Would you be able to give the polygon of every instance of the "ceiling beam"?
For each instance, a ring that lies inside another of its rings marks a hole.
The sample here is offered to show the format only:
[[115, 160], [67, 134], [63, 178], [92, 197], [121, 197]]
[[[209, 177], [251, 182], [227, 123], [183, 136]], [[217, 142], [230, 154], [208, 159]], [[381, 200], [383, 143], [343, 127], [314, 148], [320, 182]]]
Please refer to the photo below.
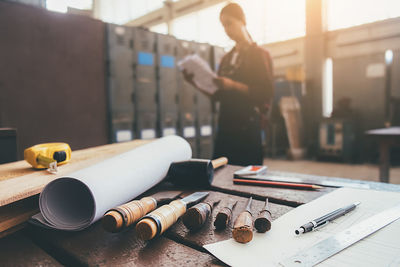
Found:
[[162, 8], [153, 11], [145, 15], [130, 21], [124, 25], [131, 26], [138, 26], [149, 27], [163, 23], [168, 23], [174, 19], [197, 11], [216, 5], [220, 3], [227, 2], [227, 0], [183, 0], [175, 2], [167, 0]]

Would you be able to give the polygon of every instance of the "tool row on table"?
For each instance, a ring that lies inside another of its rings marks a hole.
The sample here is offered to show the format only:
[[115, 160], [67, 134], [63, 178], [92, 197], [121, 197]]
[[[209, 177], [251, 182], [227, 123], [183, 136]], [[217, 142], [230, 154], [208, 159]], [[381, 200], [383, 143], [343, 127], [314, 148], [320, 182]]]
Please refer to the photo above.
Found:
[[[121, 231], [136, 224], [136, 231], [139, 237], [144, 240], [150, 240], [164, 232], [181, 218], [184, 225], [191, 231], [198, 231], [211, 217], [212, 211], [221, 201], [209, 201], [205, 200], [210, 192], [196, 192], [180, 199], [171, 199], [170, 203], [164, 205], [159, 201], [152, 197], [144, 197], [139, 200], [135, 200], [111, 209], [103, 215], [102, 222], [103, 227], [106, 231], [116, 233]], [[272, 219], [268, 199], [265, 200], [265, 204], [258, 214], [254, 221], [251, 210], [252, 198], [251, 196], [247, 202], [245, 210], [241, 212], [234, 222], [232, 232], [232, 236], [237, 242], [246, 243], [253, 239], [253, 225], [259, 233], [264, 233], [270, 230]], [[221, 230], [230, 227], [233, 215], [233, 211], [238, 201], [230, 201], [222, 206], [219, 210], [213, 222], [216, 230]]]

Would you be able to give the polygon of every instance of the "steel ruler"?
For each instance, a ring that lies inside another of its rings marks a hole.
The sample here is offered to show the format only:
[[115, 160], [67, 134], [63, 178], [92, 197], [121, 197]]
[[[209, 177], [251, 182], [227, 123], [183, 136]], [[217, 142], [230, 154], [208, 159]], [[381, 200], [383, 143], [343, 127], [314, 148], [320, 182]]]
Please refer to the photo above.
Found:
[[280, 262], [281, 265], [286, 266], [313, 266], [321, 262], [348, 247], [400, 218], [400, 204], [398, 204], [392, 208], [391, 208], [372, 216], [369, 218], [359, 223], [352, 226], [347, 229], [321, 241], [318, 243]]

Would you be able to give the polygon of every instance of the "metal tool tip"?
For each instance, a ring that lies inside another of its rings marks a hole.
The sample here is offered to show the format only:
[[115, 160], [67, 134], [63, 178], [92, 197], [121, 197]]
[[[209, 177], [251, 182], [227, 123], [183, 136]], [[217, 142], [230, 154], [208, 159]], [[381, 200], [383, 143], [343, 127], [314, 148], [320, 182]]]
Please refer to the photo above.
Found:
[[304, 228], [300, 228], [296, 230], [295, 229], [295, 234], [298, 235], [302, 233], [304, 233]]
[[317, 185], [312, 185], [312, 189], [322, 189], [325, 187]]
[[357, 206], [362, 202], [355, 202], [354, 205]]

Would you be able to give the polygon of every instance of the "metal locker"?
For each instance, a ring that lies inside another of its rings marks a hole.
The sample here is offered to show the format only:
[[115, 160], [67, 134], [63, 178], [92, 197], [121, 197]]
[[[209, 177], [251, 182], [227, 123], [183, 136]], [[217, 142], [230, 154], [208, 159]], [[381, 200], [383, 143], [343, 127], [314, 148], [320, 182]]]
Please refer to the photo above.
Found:
[[131, 32], [132, 32], [133, 45], [134, 77], [135, 93], [134, 97], [135, 107], [135, 128], [136, 136], [141, 139], [152, 139], [157, 137], [157, 91], [155, 55], [156, 34], [145, 29], [141, 28], [132, 28]]
[[112, 24], [106, 24], [107, 56], [107, 83], [109, 103], [110, 131], [110, 142], [119, 142], [132, 140], [134, 137], [133, 131], [134, 117], [134, 105], [132, 99], [134, 91], [133, 72], [133, 60], [132, 39], [131, 28]]
[[[219, 67], [220, 64], [223, 57], [226, 53], [224, 48], [216, 46], [213, 46], [211, 52], [211, 66], [215, 73], [218, 73]], [[215, 136], [218, 129], [219, 107], [219, 103], [217, 102], [213, 102], [215, 103], [212, 103], [213, 116], [213, 120], [214, 138], [215, 140]]]
[[173, 36], [167, 35], [157, 34], [157, 46], [156, 44], [158, 79], [157, 78], [158, 86], [158, 103], [159, 107], [158, 111], [159, 117], [158, 126], [159, 132], [159, 136], [173, 135], [177, 134], [178, 114], [178, 79], [177, 74], [181, 75], [176, 66], [177, 40]]
[[[199, 157], [206, 159], [211, 159], [213, 152], [213, 135], [214, 131], [213, 126], [213, 113], [212, 102], [209, 97], [199, 91], [198, 90], [196, 94], [197, 98], [197, 117], [198, 141]], [[209, 44], [201, 43], [194, 43], [194, 51], [203, 59], [211, 65], [211, 47]]]
[[[196, 89], [190, 84], [185, 81], [182, 74], [178, 72], [178, 90], [179, 98], [178, 96], [179, 106], [178, 124], [179, 126], [179, 134], [187, 140], [190, 144], [192, 149], [192, 153], [193, 157], [198, 157], [197, 126], [197, 118], [196, 114], [197, 110], [196, 103]], [[194, 47], [192, 42], [182, 40], [178, 40], [177, 51], [177, 55], [178, 61], [191, 54], [193, 54]]]

